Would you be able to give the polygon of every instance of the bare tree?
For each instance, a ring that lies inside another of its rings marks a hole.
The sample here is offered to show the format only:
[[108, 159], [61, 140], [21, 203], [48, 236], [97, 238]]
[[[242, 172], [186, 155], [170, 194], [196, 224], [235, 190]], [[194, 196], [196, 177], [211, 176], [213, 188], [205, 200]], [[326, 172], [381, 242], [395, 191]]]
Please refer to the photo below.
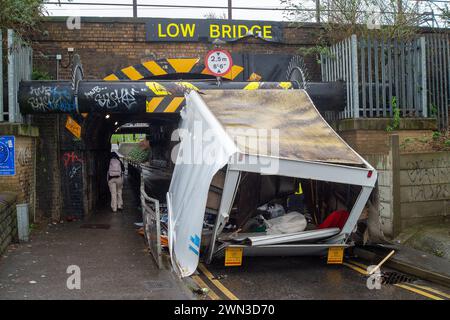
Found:
[[315, 21], [321, 23], [325, 29], [327, 38], [335, 42], [347, 37], [352, 34], [363, 35], [374, 35], [401, 38], [407, 38], [415, 35], [417, 31], [417, 27], [424, 25], [426, 18], [426, 7], [435, 1], [400, 0], [309, 0], [305, 1], [293, 0], [279, 0], [290, 10], [286, 12], [286, 17], [290, 20], [298, 23]]

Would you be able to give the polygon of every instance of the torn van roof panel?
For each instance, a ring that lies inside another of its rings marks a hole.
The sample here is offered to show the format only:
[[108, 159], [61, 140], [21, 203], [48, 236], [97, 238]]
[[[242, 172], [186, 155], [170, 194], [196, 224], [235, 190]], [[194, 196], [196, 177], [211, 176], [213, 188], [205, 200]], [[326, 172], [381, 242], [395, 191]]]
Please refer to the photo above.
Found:
[[242, 90], [216, 90], [205, 93], [202, 97], [208, 107], [237, 145], [242, 153], [265, 156], [275, 156], [270, 147], [263, 150], [255, 148], [258, 144], [249, 145], [248, 139], [255, 138], [251, 128], [255, 133], [259, 129], [279, 129], [279, 158], [295, 160], [304, 160], [361, 166], [365, 163], [336, 133], [321, 116], [308, 95], [304, 90], [254, 90], [250, 91]]

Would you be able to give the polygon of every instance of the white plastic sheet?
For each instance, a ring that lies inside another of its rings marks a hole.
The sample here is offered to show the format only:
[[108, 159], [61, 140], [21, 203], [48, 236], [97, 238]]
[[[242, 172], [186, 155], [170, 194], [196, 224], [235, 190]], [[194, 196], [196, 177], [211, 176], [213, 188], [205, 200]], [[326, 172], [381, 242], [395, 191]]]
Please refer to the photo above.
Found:
[[178, 147], [176, 162], [167, 198], [169, 219], [168, 229], [169, 247], [172, 264], [175, 270], [182, 278], [194, 273], [197, 267], [199, 259], [202, 228], [209, 187], [213, 177], [218, 171], [227, 164], [231, 156], [238, 151], [234, 143], [225, 132], [221, 125], [211, 113], [197, 92], [193, 91], [186, 98], [186, 106], [181, 114], [182, 118], [179, 134], [181, 141]]

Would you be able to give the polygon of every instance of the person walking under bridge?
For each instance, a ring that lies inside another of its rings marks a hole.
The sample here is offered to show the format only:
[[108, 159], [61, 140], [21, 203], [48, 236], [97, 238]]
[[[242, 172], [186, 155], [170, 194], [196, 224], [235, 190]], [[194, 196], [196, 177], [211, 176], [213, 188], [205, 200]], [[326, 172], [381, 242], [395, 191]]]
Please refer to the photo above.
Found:
[[111, 154], [108, 172], [107, 174], [108, 184], [110, 190], [111, 196], [111, 207], [113, 212], [123, 209], [123, 201], [122, 197], [123, 181], [123, 176], [125, 168], [117, 153], [113, 151]]

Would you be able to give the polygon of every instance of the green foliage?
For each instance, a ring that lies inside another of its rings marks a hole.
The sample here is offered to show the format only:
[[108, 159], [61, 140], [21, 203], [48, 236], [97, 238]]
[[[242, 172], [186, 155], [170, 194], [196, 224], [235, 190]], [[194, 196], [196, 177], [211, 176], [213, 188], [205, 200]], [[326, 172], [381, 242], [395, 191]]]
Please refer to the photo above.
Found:
[[430, 106], [430, 116], [434, 117], [437, 116], [438, 112], [438, 110], [436, 104], [432, 103]]
[[438, 131], [434, 131], [432, 136], [433, 140], [437, 140], [438, 139], [441, 137], [441, 133]]
[[398, 129], [400, 124], [400, 110], [397, 105], [397, 100], [395, 96], [392, 97], [391, 105], [393, 112], [393, 118], [391, 124], [387, 126], [386, 131], [390, 132]]
[[450, 147], [450, 139], [446, 139], [448, 140], [445, 140], [444, 144], [446, 147]]
[[111, 138], [111, 143], [115, 143], [114, 144], [125, 142], [130, 143], [134, 143], [139, 142], [143, 139], [145, 135], [141, 134], [113, 134]]
[[137, 162], [144, 162], [148, 161], [149, 157], [149, 153], [147, 150], [143, 150], [137, 146], [131, 150], [128, 155], [128, 156], [132, 161]]
[[34, 69], [32, 73], [32, 80], [53, 80], [53, 77], [48, 73], [44, 71], [38, 69]]
[[0, 29], [13, 29], [18, 35], [24, 39], [28, 38], [30, 31], [36, 30], [41, 18], [47, 14], [44, 7], [44, 0], [0, 0]]

